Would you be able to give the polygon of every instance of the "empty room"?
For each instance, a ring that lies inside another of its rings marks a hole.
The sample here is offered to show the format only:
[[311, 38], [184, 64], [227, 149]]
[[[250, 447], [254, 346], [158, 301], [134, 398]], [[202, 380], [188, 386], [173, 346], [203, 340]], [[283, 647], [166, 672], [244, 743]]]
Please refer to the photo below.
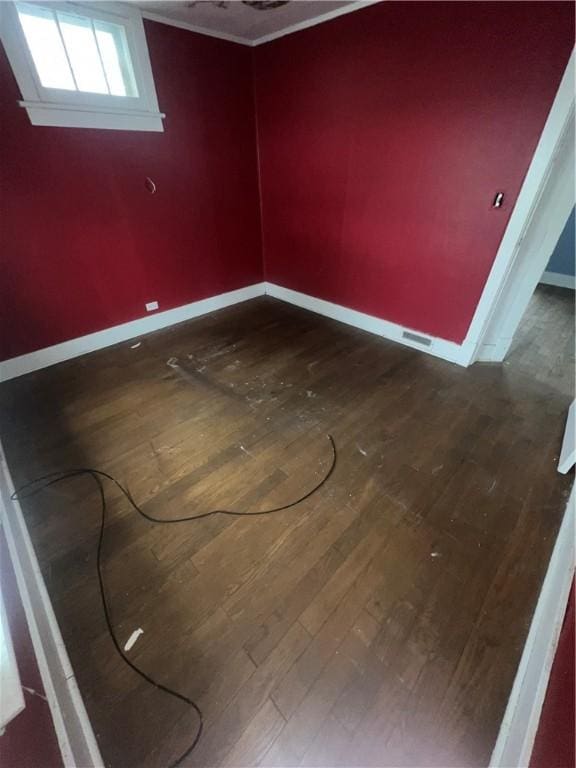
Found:
[[575, 8], [573, 2], [338, 2], [298, 0], [96, 1], [0, 1], [0, 760], [5, 768], [234, 768], [557, 767], [574, 766], [574, 213]]

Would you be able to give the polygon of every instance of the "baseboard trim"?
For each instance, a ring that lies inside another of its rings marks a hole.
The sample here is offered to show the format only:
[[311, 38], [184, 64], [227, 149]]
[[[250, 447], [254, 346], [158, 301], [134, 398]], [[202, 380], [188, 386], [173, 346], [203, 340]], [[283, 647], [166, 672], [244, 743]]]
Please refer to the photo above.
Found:
[[540, 283], [548, 285], [576, 290], [576, 277], [574, 276], [545, 271], [540, 279]]
[[[466, 345], [461, 345], [422, 333], [370, 315], [268, 282], [256, 284], [151, 315], [0, 362], [0, 381], [4, 381], [138, 337], [265, 294], [308, 310], [375, 334], [417, 350], [465, 367], [471, 363], [471, 353]], [[421, 337], [425, 343], [420, 344], [412, 339], [403, 337], [405, 333]]]
[[0, 442], [0, 515], [6, 538], [38, 665], [53, 721], [62, 757], [65, 768], [99, 768], [104, 765], [74, 675], [31, 541], [26, 526], [19, 502], [10, 499], [14, 487], [3, 449]]
[[510, 347], [512, 339], [507, 337], [501, 337], [497, 343], [487, 343], [481, 345], [478, 351], [476, 359], [477, 362], [492, 363], [498, 363], [503, 362]]
[[490, 768], [509, 768], [517, 766], [528, 766], [538, 726], [554, 658], [567, 605], [574, 572], [575, 493], [573, 487], [541, 590], [524, 649], [490, 763]]
[[[417, 330], [403, 327], [397, 324], [321, 299], [268, 282], [265, 285], [266, 294], [308, 310], [361, 329], [417, 350], [465, 367], [470, 364], [471, 353], [466, 346], [421, 333]], [[421, 344], [411, 338], [402, 335], [407, 333], [424, 339], [426, 343]]]
[[265, 283], [258, 283], [246, 287], [211, 297], [169, 310], [161, 312], [64, 342], [23, 355], [0, 362], [0, 381], [8, 380], [121, 342], [126, 341], [235, 304], [263, 295], [265, 291]]

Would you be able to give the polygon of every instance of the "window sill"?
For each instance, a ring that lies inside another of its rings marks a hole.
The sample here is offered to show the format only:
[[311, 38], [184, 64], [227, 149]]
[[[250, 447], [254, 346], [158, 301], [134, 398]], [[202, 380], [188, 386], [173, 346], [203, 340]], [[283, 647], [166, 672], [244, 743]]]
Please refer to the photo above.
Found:
[[62, 104], [28, 101], [20, 101], [19, 104], [26, 109], [32, 125], [42, 126], [141, 131], [163, 132], [163, 121], [165, 114], [158, 112], [149, 112], [99, 108], [99, 109], [77, 105]]

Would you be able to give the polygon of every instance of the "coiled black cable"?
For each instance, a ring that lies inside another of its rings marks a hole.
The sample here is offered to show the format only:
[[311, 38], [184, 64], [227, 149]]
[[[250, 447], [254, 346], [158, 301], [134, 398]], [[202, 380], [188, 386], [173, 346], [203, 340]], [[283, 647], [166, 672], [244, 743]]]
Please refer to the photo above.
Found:
[[198, 514], [172, 519], [160, 519], [148, 514], [135, 502], [130, 493], [118, 480], [108, 473], [92, 468], [81, 468], [51, 473], [39, 477], [15, 490], [11, 496], [11, 500], [22, 500], [33, 496], [52, 485], [74, 477], [91, 476], [95, 482], [99, 491], [101, 511], [97, 550], [96, 565], [100, 596], [107, 629], [117, 653], [130, 668], [152, 686], [182, 701], [194, 709], [198, 717], [198, 728], [192, 744], [168, 767], [175, 768], [194, 750], [200, 739], [203, 729], [203, 715], [199, 706], [189, 697], [157, 681], [130, 660], [117, 639], [113, 628], [105, 590], [102, 568], [102, 555], [107, 509], [106, 495], [104, 490], [103, 477], [115, 484], [136, 512], [149, 521], [160, 524], [179, 523], [202, 519], [219, 514], [233, 516], [258, 516], [267, 515], [286, 510], [299, 504], [317, 492], [332, 474], [336, 465], [337, 455], [336, 446], [332, 436], [328, 435], [332, 450], [332, 459], [330, 467], [324, 476], [313, 488], [297, 499], [284, 505], [261, 511], [245, 512], [230, 510], [213, 510]]

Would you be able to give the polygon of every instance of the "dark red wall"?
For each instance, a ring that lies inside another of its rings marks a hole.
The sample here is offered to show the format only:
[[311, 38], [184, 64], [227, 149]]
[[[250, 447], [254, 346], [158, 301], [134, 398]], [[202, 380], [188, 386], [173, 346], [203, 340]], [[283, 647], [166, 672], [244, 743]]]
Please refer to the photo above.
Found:
[[[571, 3], [536, 2], [386, 2], [261, 46], [254, 51], [261, 174], [265, 272], [267, 280], [456, 342], [463, 340], [570, 54], [575, 14]], [[491, 210], [492, 198], [501, 189], [507, 198], [501, 210]]]
[[[251, 49], [147, 21], [146, 31], [160, 107], [167, 114], [164, 133], [153, 133], [55, 128], [31, 126], [25, 110], [16, 105], [21, 95], [0, 46], [0, 105], [1, 248], [0, 287], [1, 358], [7, 358], [141, 317], [146, 301], [159, 300], [160, 311], [260, 281], [262, 274]], [[152, 197], [143, 186], [147, 175], [158, 185]]]

